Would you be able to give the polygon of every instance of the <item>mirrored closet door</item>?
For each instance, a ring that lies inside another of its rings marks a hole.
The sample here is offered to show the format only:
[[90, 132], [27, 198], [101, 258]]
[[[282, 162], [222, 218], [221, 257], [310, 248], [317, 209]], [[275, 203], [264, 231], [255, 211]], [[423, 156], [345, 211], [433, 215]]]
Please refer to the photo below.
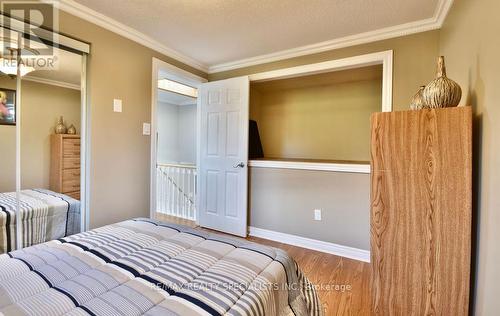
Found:
[[0, 61], [0, 254], [14, 250], [16, 247], [16, 232], [15, 217], [18, 205], [16, 191], [16, 143], [17, 105], [17, 72], [16, 67], [9, 69], [9, 55], [16, 54], [15, 50], [9, 51], [7, 48], [11, 46], [15, 47], [19, 35], [15, 32], [7, 32], [4, 28], [0, 28], [1, 35], [0, 43], [4, 49]]
[[21, 131], [20, 135], [21, 155], [21, 184], [20, 199], [29, 206], [20, 213], [22, 243], [21, 247], [25, 247], [80, 232], [81, 196], [81, 82], [82, 56], [53, 46], [53, 54], [55, 61], [54, 66], [35, 66], [21, 78]]
[[[0, 97], [4, 108], [6, 124], [0, 126], [0, 144], [2, 151], [0, 182], [0, 209], [0, 254], [81, 232], [86, 229], [86, 193], [85, 168], [87, 160], [85, 156], [86, 114], [86, 64], [88, 45], [61, 35], [45, 34], [52, 40], [29, 37], [22, 33], [9, 29], [3, 34], [15, 34], [10, 40], [10, 44], [3, 45], [2, 61], [7, 61], [0, 70]], [[12, 117], [16, 117], [14, 124], [7, 124]], [[12, 23], [8, 26], [13, 28], [16, 23]]]

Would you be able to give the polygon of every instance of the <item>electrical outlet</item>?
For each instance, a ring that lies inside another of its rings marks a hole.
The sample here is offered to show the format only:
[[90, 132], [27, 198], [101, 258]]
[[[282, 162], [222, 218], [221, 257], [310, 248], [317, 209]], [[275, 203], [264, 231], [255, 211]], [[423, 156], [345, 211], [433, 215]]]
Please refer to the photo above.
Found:
[[113, 108], [114, 112], [122, 112], [122, 100], [120, 99], [114, 99], [113, 102]]
[[314, 212], [314, 220], [319, 221], [323, 220], [322, 219], [322, 210], [320, 209], [315, 209]]

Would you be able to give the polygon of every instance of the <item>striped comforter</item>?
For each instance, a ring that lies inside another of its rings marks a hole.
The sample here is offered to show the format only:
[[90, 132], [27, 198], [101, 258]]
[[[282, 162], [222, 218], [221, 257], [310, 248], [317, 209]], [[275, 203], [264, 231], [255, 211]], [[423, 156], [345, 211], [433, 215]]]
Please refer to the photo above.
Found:
[[[25, 247], [41, 243], [80, 232], [80, 202], [65, 195], [46, 190], [38, 189], [24, 190], [20, 192], [20, 214], [22, 243]], [[4, 253], [15, 249], [16, 241], [16, 192], [9, 193], [0, 193], [0, 253]]]
[[134, 219], [103, 227], [90, 231], [5, 254], [0, 256], [0, 311], [6, 315], [168, 315], [323, 315], [315, 290], [298, 269], [294, 261], [284, 251], [255, 244], [242, 239], [230, 238], [177, 225], [163, 223], [148, 219]]

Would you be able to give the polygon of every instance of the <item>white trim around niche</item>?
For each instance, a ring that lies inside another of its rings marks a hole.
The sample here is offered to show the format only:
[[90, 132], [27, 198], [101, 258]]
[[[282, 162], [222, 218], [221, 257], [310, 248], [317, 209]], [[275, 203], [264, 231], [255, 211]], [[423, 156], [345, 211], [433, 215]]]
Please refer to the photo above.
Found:
[[250, 81], [256, 82], [290, 78], [327, 72], [358, 68], [380, 64], [383, 65], [382, 90], [382, 112], [392, 112], [393, 60], [393, 50], [384, 51], [345, 58], [298, 66], [253, 74], [249, 76]]
[[261, 238], [287, 244], [317, 251], [331, 254], [347, 258], [365, 262], [370, 262], [370, 251], [331, 243], [289, 234], [259, 228], [250, 226], [249, 229], [249, 235], [255, 237]]
[[249, 160], [249, 167], [258, 168], [286, 169], [302, 170], [319, 171], [340, 172], [349, 173], [355, 173], [370, 174], [370, 164], [363, 164], [341, 163], [331, 163], [309, 162], [277, 160]]

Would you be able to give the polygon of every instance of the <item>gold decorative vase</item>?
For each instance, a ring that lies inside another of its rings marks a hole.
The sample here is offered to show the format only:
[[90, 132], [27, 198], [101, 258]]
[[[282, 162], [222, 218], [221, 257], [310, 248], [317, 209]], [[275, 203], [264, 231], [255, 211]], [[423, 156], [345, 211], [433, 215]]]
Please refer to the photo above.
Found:
[[60, 118], [58, 120], [57, 124], [55, 128], [55, 133], [58, 134], [65, 134], [67, 132], [67, 128], [64, 124], [63, 118], [61, 115]]
[[74, 135], [77, 133], [76, 129], [73, 124], [71, 124], [67, 131], [67, 134]]
[[419, 110], [425, 108], [425, 102], [423, 98], [423, 92], [426, 86], [420, 86], [419, 90], [418, 91], [413, 97], [411, 100], [410, 107], [411, 110]]
[[437, 71], [436, 78], [426, 86], [423, 92], [423, 98], [426, 108], [435, 108], [454, 107], [458, 105], [461, 99], [462, 92], [460, 87], [457, 83], [446, 76], [446, 68], [443, 56], [439, 56], [437, 63]]

